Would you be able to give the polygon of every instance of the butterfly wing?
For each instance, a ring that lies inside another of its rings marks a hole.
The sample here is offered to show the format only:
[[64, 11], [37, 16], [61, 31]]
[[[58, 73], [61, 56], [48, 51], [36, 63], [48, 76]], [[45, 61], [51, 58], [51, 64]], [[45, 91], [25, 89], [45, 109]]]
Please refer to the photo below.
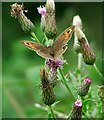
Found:
[[74, 28], [74, 26], [72, 26], [68, 28], [63, 32], [61, 33], [52, 46], [51, 50], [52, 48], [54, 52], [54, 57], [55, 59], [58, 58], [65, 52], [67, 43], [71, 38]]
[[25, 40], [24, 40], [20, 42], [22, 43], [22, 44], [28, 48], [34, 51], [40, 56], [47, 59], [48, 58], [53, 60], [53, 58], [50, 54], [50, 50], [49, 47], [47, 47], [43, 45], [38, 43]]

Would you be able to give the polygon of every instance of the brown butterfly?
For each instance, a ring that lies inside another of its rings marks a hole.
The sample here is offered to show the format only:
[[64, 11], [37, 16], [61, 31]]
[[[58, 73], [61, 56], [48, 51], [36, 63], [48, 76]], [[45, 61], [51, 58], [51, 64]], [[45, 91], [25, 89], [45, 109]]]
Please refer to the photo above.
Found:
[[65, 31], [60, 34], [53, 44], [53, 45], [48, 47], [42, 44], [36, 43], [38, 42], [33, 42], [25, 40], [21, 41], [21, 43], [30, 49], [36, 52], [37, 54], [46, 59], [57, 60], [55, 59], [60, 58], [61, 55], [65, 52], [66, 48], [66, 46], [68, 42], [71, 38], [72, 34], [74, 30], [74, 26], [70, 26], [72, 27], [67, 28]]

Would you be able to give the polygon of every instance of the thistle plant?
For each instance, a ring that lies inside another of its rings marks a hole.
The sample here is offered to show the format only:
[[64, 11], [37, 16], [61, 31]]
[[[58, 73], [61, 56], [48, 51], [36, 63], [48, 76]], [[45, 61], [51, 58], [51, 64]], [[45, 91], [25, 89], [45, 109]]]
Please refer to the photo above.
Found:
[[[11, 6], [11, 16], [17, 18], [22, 28], [25, 33], [29, 33], [35, 42], [27, 41], [22, 41], [22, 44], [31, 49], [35, 51], [41, 57], [45, 58], [44, 67], [41, 67], [40, 74], [40, 88], [42, 92], [41, 96], [42, 98], [43, 103], [46, 105], [48, 114], [48, 118], [52, 118], [54, 119], [59, 118], [58, 111], [53, 110], [53, 106], [57, 106], [57, 96], [54, 91], [57, 86], [60, 82], [64, 85], [68, 92], [69, 98], [69, 103], [71, 97], [73, 101], [72, 108], [66, 118], [73, 120], [80, 120], [83, 118], [89, 118], [93, 116], [90, 116], [89, 101], [92, 102], [97, 103], [97, 109], [99, 106], [100, 102], [98, 101], [94, 101], [92, 96], [93, 92], [91, 90], [91, 84], [94, 80], [91, 79], [90, 76], [86, 77], [84, 76], [87, 76], [87, 72], [85, 75], [82, 75], [82, 62], [84, 61], [85, 64], [95, 66], [96, 56], [91, 47], [83, 31], [82, 21], [80, 17], [78, 15], [73, 17], [73, 24], [72, 26], [67, 28], [61, 35], [58, 36], [61, 38], [55, 41], [55, 38], [57, 34], [57, 28], [55, 16], [55, 5], [54, 0], [47, 0], [45, 5], [44, 6], [40, 5], [41, 6], [37, 7], [37, 12], [41, 15], [40, 26], [41, 27], [43, 32], [43, 36], [45, 40], [43, 44], [42, 40], [38, 40], [38, 36], [35, 34], [36, 28], [35, 30], [35, 25], [25, 16], [24, 12], [25, 12], [23, 4], [19, 5], [16, 3], [12, 5]], [[75, 50], [78, 56], [78, 63], [77, 70], [79, 70], [78, 77], [76, 73], [69, 72], [72, 73], [69, 75], [71, 80], [69, 84], [69, 80], [70, 79], [65, 76], [63, 71], [64, 69], [63, 64], [64, 66], [65, 62], [63, 55], [67, 48], [67, 44], [71, 38], [74, 30], [74, 40], [73, 51]], [[102, 102], [102, 92], [98, 92], [101, 100]], [[96, 67], [97, 73], [99, 73], [102, 78], [102, 75]], [[97, 117], [96, 115], [93, 117]], [[57, 47], [59, 46], [60, 48]], [[93, 112], [93, 107], [92, 110]]]

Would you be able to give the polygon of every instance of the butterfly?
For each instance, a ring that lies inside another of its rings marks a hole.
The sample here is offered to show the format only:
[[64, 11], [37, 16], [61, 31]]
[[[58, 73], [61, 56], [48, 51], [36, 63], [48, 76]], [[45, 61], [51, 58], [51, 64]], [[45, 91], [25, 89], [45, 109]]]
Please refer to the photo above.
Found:
[[69, 40], [70, 40], [75, 27], [76, 26], [71, 26], [69, 27], [65, 30], [58, 36], [53, 44], [53, 45], [48, 47], [42, 44], [38, 44], [40, 43], [25, 40], [21, 41], [22, 44], [28, 48], [34, 51], [40, 56], [46, 59], [50, 59], [55, 61], [56, 59], [61, 57], [61, 55], [65, 52], [66, 48], [66, 46]]

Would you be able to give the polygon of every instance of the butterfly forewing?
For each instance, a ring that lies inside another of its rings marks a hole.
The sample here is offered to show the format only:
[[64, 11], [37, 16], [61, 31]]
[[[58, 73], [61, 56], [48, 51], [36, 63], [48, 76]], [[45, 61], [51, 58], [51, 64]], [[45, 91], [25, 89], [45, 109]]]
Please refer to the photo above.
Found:
[[55, 59], [59, 57], [59, 56], [63, 54], [63, 51], [64, 53], [66, 49], [64, 49], [68, 42], [71, 38], [74, 28], [74, 26], [72, 26], [68, 28], [63, 32], [61, 33], [54, 43], [52, 47], [53, 50], [54, 48], [54, 57]]
[[50, 54], [50, 50], [49, 47], [47, 47], [43, 45], [38, 43], [25, 40], [24, 40], [20, 42], [28, 48], [34, 51], [39, 55], [42, 57], [47, 59], [48, 58], [53, 60], [53, 58]]

